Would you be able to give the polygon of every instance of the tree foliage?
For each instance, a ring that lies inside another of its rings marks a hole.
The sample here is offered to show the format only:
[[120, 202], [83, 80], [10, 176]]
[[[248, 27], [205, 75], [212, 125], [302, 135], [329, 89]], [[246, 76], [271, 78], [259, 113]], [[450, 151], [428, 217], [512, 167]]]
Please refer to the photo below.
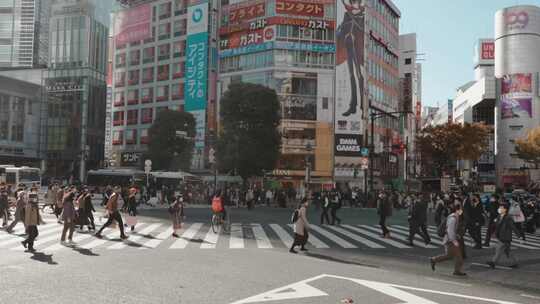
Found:
[[275, 91], [264, 86], [245, 83], [231, 84], [221, 100], [221, 113], [222, 129], [217, 144], [217, 151], [216, 156], [219, 169], [224, 172], [235, 172], [245, 180], [250, 177], [262, 175], [263, 170], [273, 170], [278, 160], [281, 142], [281, 137], [277, 128], [280, 121], [279, 108], [279, 102]]
[[449, 123], [449, 124], [434, 126], [429, 126], [421, 130], [417, 136], [417, 145], [424, 168], [425, 169], [432, 169], [432, 173], [436, 175], [440, 175], [445, 171], [447, 171], [455, 165], [457, 160], [476, 160], [487, 150], [489, 143], [490, 127], [480, 123], [465, 123], [465, 125]]
[[[162, 110], [157, 116], [149, 130], [148, 156], [152, 161], [152, 168], [158, 170], [168, 170], [172, 171], [181, 170], [186, 170], [190, 167], [194, 143], [193, 139], [195, 136], [195, 120], [192, 114], [186, 112], [182, 112], [170, 110]], [[176, 131], [182, 131], [187, 133], [187, 137], [177, 135]]]
[[527, 163], [533, 164], [537, 169], [540, 164], [540, 127], [537, 127], [528, 131], [526, 138], [517, 139], [515, 142], [515, 150], [518, 157]]

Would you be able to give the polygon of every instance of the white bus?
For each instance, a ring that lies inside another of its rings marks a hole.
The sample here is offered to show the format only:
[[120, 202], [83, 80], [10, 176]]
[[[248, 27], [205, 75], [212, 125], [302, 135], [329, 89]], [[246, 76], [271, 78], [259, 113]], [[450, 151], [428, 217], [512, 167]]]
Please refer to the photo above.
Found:
[[17, 167], [9, 165], [0, 166], [1, 170], [6, 172], [2, 174], [2, 181], [13, 188], [17, 187], [18, 185], [23, 184], [29, 188], [35, 186], [39, 189], [41, 189], [41, 170], [38, 168], [27, 167], [25, 166], [21, 167]]

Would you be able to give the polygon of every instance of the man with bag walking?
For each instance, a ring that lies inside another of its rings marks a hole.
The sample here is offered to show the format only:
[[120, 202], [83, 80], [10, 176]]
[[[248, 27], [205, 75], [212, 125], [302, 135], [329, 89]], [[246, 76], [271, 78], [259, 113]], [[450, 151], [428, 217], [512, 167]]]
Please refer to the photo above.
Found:
[[484, 210], [482, 205], [480, 201], [480, 197], [475, 194], [470, 197], [470, 199], [466, 200], [464, 204], [464, 214], [466, 229], [471, 237], [475, 243], [474, 249], [482, 249], [481, 230], [482, 227], [485, 223], [484, 215]]
[[496, 237], [500, 242], [497, 246], [495, 255], [492, 260], [486, 263], [493, 269], [498, 264], [504, 253], [508, 259], [511, 260], [510, 268], [517, 268], [518, 264], [516, 259], [511, 253], [512, 233], [514, 232], [525, 240], [525, 234], [517, 228], [514, 224], [512, 217], [508, 214], [509, 208], [508, 204], [503, 203], [499, 206], [498, 210], [499, 216], [496, 222]]
[[491, 196], [487, 210], [488, 212], [488, 219], [489, 217], [485, 241], [484, 243], [484, 247], [489, 247], [490, 245], [491, 238], [495, 231], [497, 226], [496, 221], [499, 215], [498, 213], [499, 205], [499, 198], [496, 194]]
[[379, 197], [377, 201], [377, 212], [379, 216], [379, 225], [381, 226], [382, 232], [382, 237], [385, 238], [390, 238], [390, 232], [386, 226], [386, 219], [391, 216], [392, 216], [392, 204], [384, 191], [380, 191]]
[[342, 204], [342, 198], [339, 191], [336, 189], [334, 189], [331, 194], [331, 200], [330, 204], [331, 214], [331, 225], [335, 225], [336, 220], [339, 226], [341, 224], [341, 220], [337, 215], [337, 211], [341, 208]]
[[36, 200], [32, 199], [32, 200], [28, 199], [25, 206], [24, 222], [27, 230], [27, 238], [20, 243], [26, 248], [27, 248], [27, 252], [36, 252], [33, 246], [35, 240], [39, 233], [38, 232], [37, 226], [41, 224], [43, 221], [41, 217], [37, 198]]
[[121, 215], [118, 209], [118, 202], [120, 194], [121, 189], [119, 187], [115, 187], [115, 191], [113, 192], [106, 205], [106, 209], [108, 214], [108, 220], [100, 229], [95, 235], [96, 237], [101, 238], [102, 236], [101, 234], [103, 230], [111, 225], [115, 221], [117, 222], [120, 230], [120, 235], [121, 239], [127, 239], [128, 237], [124, 232], [124, 227]]
[[452, 212], [446, 220], [446, 233], [443, 239], [443, 242], [445, 246], [445, 254], [430, 258], [430, 262], [432, 270], [435, 271], [435, 267], [437, 263], [449, 260], [453, 258], [455, 262], [454, 269], [454, 275], [459, 276], [465, 276], [466, 274], [462, 271], [463, 263], [463, 259], [462, 252], [460, 246], [458, 230], [459, 221], [459, 217], [463, 212], [461, 204], [454, 204]]
[[18, 222], [22, 222], [24, 225], [24, 217], [26, 201], [25, 198], [25, 193], [22, 191], [18, 193], [17, 198], [16, 205], [16, 209], [15, 213], [14, 220], [6, 229], [7, 233], [12, 233], [14, 228], [18, 223]]
[[429, 195], [426, 193], [419, 199], [414, 199], [409, 207], [409, 241], [407, 245], [414, 246], [414, 238], [417, 233], [424, 239], [426, 246], [430, 244], [431, 240], [427, 230], [427, 216], [428, 202], [430, 199]]

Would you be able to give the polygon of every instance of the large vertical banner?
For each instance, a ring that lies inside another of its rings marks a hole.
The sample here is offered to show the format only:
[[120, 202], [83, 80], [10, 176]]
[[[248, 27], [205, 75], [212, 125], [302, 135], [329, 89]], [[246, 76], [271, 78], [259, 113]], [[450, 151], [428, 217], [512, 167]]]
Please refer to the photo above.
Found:
[[335, 144], [334, 151], [336, 172], [345, 172], [338, 167], [350, 167], [350, 165], [360, 165], [361, 156], [359, 150], [363, 144], [362, 136], [364, 128], [362, 121], [365, 114], [367, 103], [365, 102], [367, 77], [365, 66], [365, 36], [367, 1], [363, 0], [358, 1], [350, 0], [337, 0], [337, 38], [336, 61], [335, 110]]
[[204, 144], [206, 121], [207, 89], [208, 73], [208, 3], [204, 2], [199, 4], [188, 7], [187, 37], [185, 70], [186, 72], [186, 82], [184, 87], [185, 93], [185, 110], [193, 114], [196, 121], [196, 129], [195, 148], [200, 149], [204, 149]]

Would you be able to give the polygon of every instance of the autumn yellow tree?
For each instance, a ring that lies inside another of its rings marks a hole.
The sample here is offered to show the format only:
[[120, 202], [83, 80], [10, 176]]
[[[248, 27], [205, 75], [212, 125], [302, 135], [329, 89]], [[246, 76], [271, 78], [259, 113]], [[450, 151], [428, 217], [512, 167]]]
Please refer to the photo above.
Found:
[[533, 164], [537, 170], [540, 166], [540, 126], [532, 129], [528, 132], [526, 137], [519, 139], [515, 140], [515, 150], [518, 157], [527, 163]]

